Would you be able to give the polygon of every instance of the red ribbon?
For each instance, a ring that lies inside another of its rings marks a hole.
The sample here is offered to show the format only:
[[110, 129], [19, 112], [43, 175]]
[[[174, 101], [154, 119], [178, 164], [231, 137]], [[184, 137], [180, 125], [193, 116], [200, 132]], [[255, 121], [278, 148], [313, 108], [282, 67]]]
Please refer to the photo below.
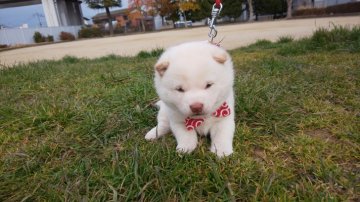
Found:
[[[194, 129], [202, 124], [205, 120], [202, 118], [191, 118], [189, 117], [185, 119], [185, 127], [186, 127], [188, 131], [194, 130]], [[212, 115], [215, 117], [219, 118], [220, 117], [225, 117], [229, 116], [231, 112], [229, 107], [225, 101]]]
[[219, 9], [220, 9], [221, 0], [215, 0], [215, 7]]

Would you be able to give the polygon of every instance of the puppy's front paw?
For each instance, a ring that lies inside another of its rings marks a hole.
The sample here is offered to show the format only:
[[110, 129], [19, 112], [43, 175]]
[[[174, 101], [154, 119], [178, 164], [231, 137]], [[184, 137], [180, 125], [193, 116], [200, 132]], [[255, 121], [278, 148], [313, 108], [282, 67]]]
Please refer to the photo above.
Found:
[[145, 136], [145, 139], [151, 141], [149, 140], [154, 140], [158, 138], [156, 130], [156, 127], [155, 127], [149, 131]]
[[191, 142], [193, 143], [183, 144], [178, 144], [176, 148], [177, 152], [182, 153], [190, 153], [195, 150], [196, 146], [197, 146], [197, 142]]
[[178, 145], [176, 148], [177, 152], [180, 153], [190, 153], [196, 148], [196, 144], [195, 146], [183, 145]]
[[212, 145], [210, 149], [210, 151], [216, 154], [219, 158], [231, 155], [233, 153], [233, 149], [230, 147], [226, 147], [220, 146], [216, 147], [215, 145]]

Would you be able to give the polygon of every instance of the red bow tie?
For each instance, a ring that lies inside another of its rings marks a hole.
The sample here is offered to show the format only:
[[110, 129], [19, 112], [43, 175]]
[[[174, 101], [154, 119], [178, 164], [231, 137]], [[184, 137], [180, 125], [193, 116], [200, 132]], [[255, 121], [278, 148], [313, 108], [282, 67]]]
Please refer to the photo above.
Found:
[[[204, 119], [202, 118], [193, 118], [187, 117], [185, 120], [185, 125], [188, 131], [194, 130], [197, 127], [201, 125], [204, 121]], [[226, 102], [224, 102], [212, 115], [215, 117], [226, 117], [226, 116], [230, 115], [230, 109]]]

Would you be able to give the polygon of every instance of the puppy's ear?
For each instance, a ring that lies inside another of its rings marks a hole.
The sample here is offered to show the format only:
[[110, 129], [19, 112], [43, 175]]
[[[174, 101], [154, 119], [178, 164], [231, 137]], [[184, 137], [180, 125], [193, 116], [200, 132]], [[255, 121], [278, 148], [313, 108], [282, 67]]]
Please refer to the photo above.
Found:
[[155, 66], [155, 70], [159, 73], [160, 77], [162, 77], [167, 69], [168, 69], [169, 63], [170, 62], [164, 61], [162, 62], [158, 62]]
[[227, 55], [224, 53], [217, 53], [213, 55], [213, 59], [217, 62], [221, 64], [224, 64], [225, 63], [227, 59]]

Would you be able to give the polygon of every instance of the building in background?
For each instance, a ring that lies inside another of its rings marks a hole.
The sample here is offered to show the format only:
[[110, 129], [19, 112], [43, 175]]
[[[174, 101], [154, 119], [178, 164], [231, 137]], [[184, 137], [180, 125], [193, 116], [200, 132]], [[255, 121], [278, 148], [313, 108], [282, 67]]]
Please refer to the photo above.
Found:
[[[0, 44], [12, 45], [16, 45], [29, 44], [34, 43], [34, 35], [37, 31], [42, 35], [49, 38], [53, 38], [53, 41], [60, 41], [60, 32], [66, 32], [70, 33], [76, 37], [83, 24], [83, 17], [81, 7], [80, 5], [83, 1], [75, 0], [0, 0], [0, 9], [5, 8], [19, 7], [40, 4], [42, 5], [47, 26], [43, 26], [39, 19], [40, 26], [35, 28], [30, 28], [27, 23], [23, 25], [19, 28], [0, 29]], [[41, 16], [37, 12], [38, 17]]]
[[[113, 24], [115, 28], [115, 32], [127, 32], [140, 31], [142, 30], [141, 21], [144, 21], [145, 30], [148, 31], [158, 30], [162, 28], [162, 20], [160, 16], [156, 14], [155, 16], [143, 14], [139, 10], [129, 8], [128, 0], [120, 0], [121, 7], [117, 7], [119, 8], [110, 12], [112, 19]], [[109, 28], [108, 27], [108, 19], [106, 13], [102, 12], [103, 13], [99, 13], [92, 17], [93, 23], [105, 29]]]
[[81, 8], [80, 4], [83, 2], [76, 0], [41, 0], [41, 2], [43, 6], [44, 11], [46, 20], [49, 27], [56, 26], [69, 26], [82, 25], [83, 23], [83, 17]]
[[33, 5], [42, 4], [43, 9], [48, 28], [49, 27], [72, 26], [83, 25], [83, 17], [81, 8], [80, 4], [83, 2], [79, 0], [10, 0], [12, 1], [6, 0], [0, 0], [0, 9], [4, 8], [8, 8]]

